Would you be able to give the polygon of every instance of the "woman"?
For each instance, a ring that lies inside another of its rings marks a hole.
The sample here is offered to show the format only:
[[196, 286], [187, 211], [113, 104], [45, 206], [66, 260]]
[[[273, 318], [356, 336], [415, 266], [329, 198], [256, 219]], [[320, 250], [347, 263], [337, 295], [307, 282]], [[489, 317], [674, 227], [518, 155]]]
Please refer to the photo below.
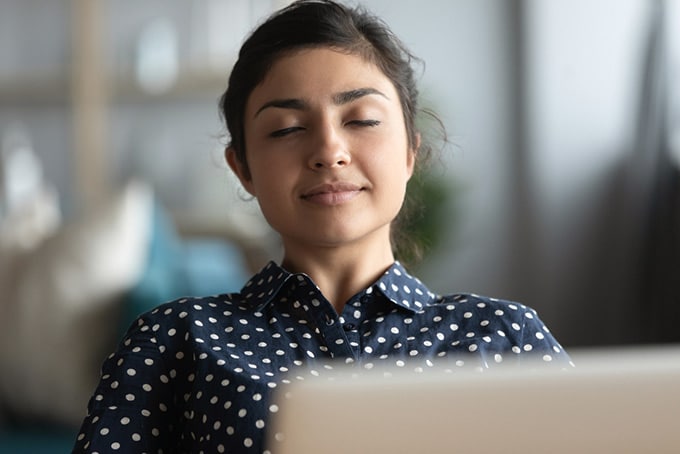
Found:
[[570, 360], [533, 311], [521, 305], [472, 295], [436, 296], [394, 260], [393, 224], [404, 202], [406, 185], [425, 152], [415, 125], [417, 93], [409, 54], [382, 22], [364, 12], [327, 1], [302, 1], [283, 9], [258, 28], [243, 45], [220, 105], [232, 139], [225, 157], [246, 190], [256, 198], [268, 222], [280, 234], [285, 252], [280, 266], [272, 262], [250, 280], [239, 293], [174, 301], [138, 318], [117, 351], [105, 362], [99, 387], [91, 401], [75, 452], [263, 452], [269, 416], [279, 408], [269, 400], [271, 394], [291, 377], [338, 362], [365, 369], [381, 364], [423, 369], [446, 357], [460, 364], [488, 367], [496, 363], [518, 363], [527, 355], [537, 355], [546, 362], [568, 364]]

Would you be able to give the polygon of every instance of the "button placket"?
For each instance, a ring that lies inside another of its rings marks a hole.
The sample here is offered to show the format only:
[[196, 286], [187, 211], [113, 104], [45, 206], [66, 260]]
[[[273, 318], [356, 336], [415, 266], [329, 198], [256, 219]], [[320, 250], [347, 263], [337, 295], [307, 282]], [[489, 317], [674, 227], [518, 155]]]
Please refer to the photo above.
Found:
[[362, 296], [347, 303], [342, 312], [341, 318], [344, 322], [342, 327], [349, 346], [357, 360], [360, 354], [362, 346], [361, 339], [361, 328], [366, 318], [366, 304], [370, 299], [370, 295], [364, 294]]
[[308, 314], [309, 318], [313, 320], [328, 350], [329, 355], [334, 359], [341, 359], [354, 358], [355, 354], [350, 347], [349, 342], [345, 334], [343, 322], [329, 302], [324, 297], [318, 294], [318, 303], [313, 305], [314, 307], [309, 310]]

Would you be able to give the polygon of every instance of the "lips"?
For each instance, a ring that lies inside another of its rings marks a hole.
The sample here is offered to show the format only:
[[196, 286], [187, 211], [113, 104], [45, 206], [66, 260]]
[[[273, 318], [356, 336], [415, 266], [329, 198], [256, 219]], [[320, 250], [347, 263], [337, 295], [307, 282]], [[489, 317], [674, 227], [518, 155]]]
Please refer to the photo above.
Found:
[[363, 187], [352, 183], [341, 182], [335, 183], [326, 183], [318, 185], [306, 190], [301, 196], [303, 200], [321, 205], [336, 205], [344, 203], [359, 195], [364, 189]]

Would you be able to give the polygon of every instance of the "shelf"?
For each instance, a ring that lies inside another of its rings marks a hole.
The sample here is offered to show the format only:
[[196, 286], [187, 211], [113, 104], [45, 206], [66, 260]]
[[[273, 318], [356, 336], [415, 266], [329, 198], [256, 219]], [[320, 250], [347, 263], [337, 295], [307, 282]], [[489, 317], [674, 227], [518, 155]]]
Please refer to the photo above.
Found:
[[175, 82], [168, 90], [157, 93], [145, 91], [132, 76], [118, 79], [112, 85], [112, 102], [140, 102], [197, 100], [208, 99], [212, 101], [217, 99], [226, 88], [229, 76], [228, 72], [219, 72], [214, 70], [182, 72]]
[[[115, 105], [116, 102], [129, 102], [180, 101], [189, 100], [193, 101], [206, 99], [212, 101], [216, 100], [227, 87], [228, 73], [209, 70], [189, 72], [180, 75], [173, 86], [166, 91], [159, 93], [151, 93], [142, 89], [132, 76], [119, 79], [110, 84], [108, 89], [110, 102]], [[4, 105], [14, 105], [29, 106], [57, 104], [66, 104], [71, 102], [70, 81], [68, 77], [59, 75], [23, 75], [0, 81], [0, 102]]]
[[48, 104], [65, 104], [70, 102], [70, 80], [68, 76], [59, 74], [24, 74], [13, 76], [11, 79], [7, 78], [0, 79], [0, 104], [7, 105], [12, 105], [31, 106]]

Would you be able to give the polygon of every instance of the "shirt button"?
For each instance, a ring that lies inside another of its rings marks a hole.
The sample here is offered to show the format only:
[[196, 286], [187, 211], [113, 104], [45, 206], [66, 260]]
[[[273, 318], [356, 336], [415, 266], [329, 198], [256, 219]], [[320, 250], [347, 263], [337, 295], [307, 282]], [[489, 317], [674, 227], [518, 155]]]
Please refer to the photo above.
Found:
[[326, 325], [328, 326], [332, 326], [334, 323], [334, 319], [328, 315], [326, 315]]
[[356, 329], [356, 325], [352, 323], [346, 323], [343, 327], [345, 331], [352, 331], [352, 330]]

